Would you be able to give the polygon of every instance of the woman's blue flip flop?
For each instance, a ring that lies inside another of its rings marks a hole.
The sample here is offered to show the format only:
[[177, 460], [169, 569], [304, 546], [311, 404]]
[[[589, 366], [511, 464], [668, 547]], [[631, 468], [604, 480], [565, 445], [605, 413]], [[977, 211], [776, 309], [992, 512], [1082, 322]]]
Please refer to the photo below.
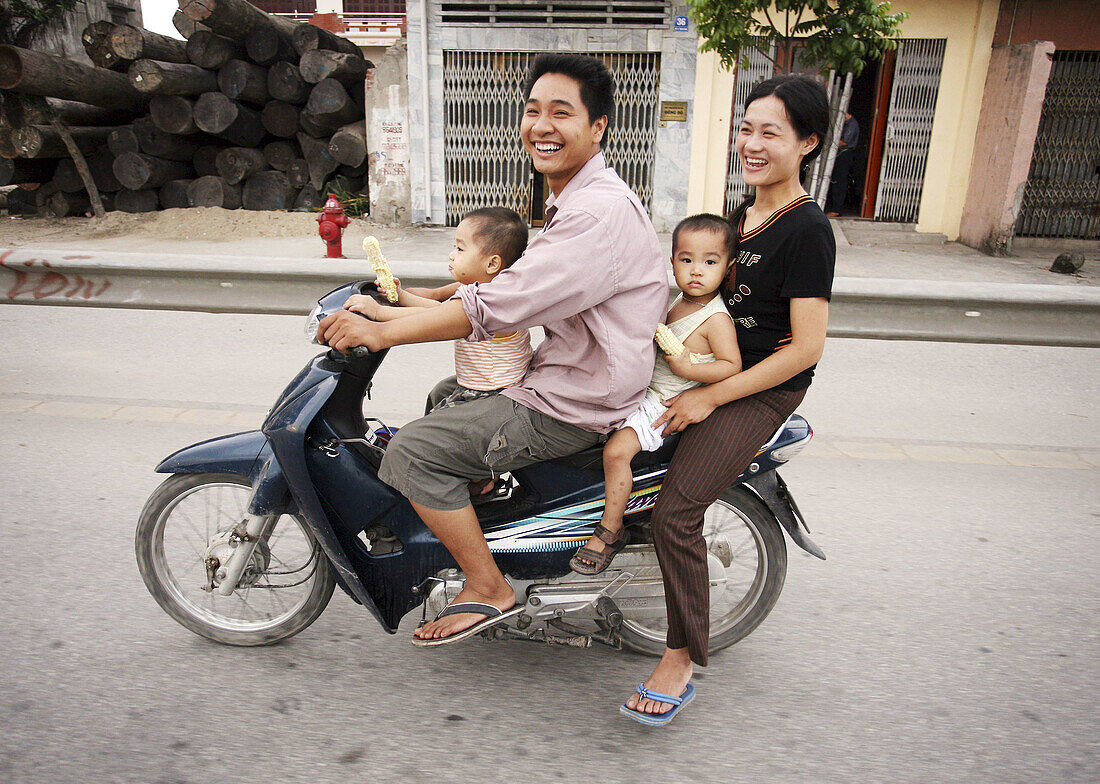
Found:
[[664, 713], [658, 714], [646, 713], [628, 708], [625, 702], [620, 708], [620, 713], [640, 723], [652, 726], [662, 726], [672, 721], [676, 714], [695, 697], [695, 687], [689, 683], [679, 698], [645, 689], [644, 682], [638, 685], [636, 691], [641, 698], [672, 705], [675, 706]]

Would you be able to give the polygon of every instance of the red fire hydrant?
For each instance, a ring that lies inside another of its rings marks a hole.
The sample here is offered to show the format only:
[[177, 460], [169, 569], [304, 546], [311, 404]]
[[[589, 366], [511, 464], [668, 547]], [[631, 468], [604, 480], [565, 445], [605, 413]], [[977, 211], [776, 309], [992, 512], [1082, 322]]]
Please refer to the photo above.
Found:
[[350, 220], [344, 213], [342, 206], [334, 194], [330, 194], [323, 208], [322, 214], [317, 217], [320, 237], [327, 243], [327, 258], [345, 258], [342, 252], [342, 231], [349, 225]]

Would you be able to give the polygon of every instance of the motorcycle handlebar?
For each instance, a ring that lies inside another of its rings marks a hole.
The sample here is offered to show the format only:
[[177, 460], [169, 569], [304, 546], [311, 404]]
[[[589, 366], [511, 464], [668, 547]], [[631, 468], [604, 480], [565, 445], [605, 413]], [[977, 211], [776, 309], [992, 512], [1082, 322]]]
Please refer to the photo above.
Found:
[[[363, 281], [356, 286], [359, 293], [366, 296], [370, 296], [382, 305], [391, 305], [385, 295], [376, 288], [371, 281]], [[366, 346], [356, 346], [343, 353], [357, 359], [362, 359], [370, 356], [371, 352]], [[364, 318], [369, 318], [364, 314], [357, 311], [352, 311]]]

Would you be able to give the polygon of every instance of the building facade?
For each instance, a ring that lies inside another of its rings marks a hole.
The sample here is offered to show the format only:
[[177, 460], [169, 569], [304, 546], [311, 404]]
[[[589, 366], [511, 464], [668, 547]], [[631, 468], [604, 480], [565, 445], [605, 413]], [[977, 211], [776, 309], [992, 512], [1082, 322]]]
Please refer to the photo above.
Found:
[[312, 22], [338, 33], [360, 47], [367, 59], [374, 61], [382, 57], [386, 49], [404, 34], [406, 0], [249, 0], [257, 7], [269, 13], [289, 18], [299, 22]]
[[[659, 230], [669, 230], [684, 214], [727, 211], [744, 193], [731, 143], [748, 90], [773, 71], [766, 59], [752, 52], [749, 66], [735, 73], [722, 69], [714, 55], [701, 53], [685, 4], [664, 0], [614, 0], [566, 4], [533, 0], [499, 0], [491, 3], [370, 0], [261, 0], [261, 8], [307, 19], [316, 14], [337, 13], [346, 34], [376, 60], [404, 32], [400, 56], [405, 58], [407, 85], [386, 84], [376, 124], [389, 148], [375, 151], [392, 180], [407, 178], [410, 222], [452, 226], [469, 210], [492, 204], [512, 207], [538, 225], [546, 190], [522, 149], [518, 135], [523, 74], [538, 51], [577, 51], [602, 57], [618, 80], [618, 110], [606, 153], [610, 163], [641, 197]], [[912, 225], [919, 232], [937, 233], [995, 252], [1006, 252], [1013, 236], [1100, 237], [1100, 3], [1083, 0], [893, 0], [892, 9], [908, 11], [897, 50], [869, 63], [853, 84], [850, 110], [861, 128], [843, 215]], [[368, 127], [372, 116], [371, 87], [368, 83]]]
[[[1007, 253], [1013, 238], [1044, 237], [1091, 240], [1100, 238], [1100, 3], [1087, 0], [893, 0], [891, 9], [908, 11], [897, 51], [869, 63], [853, 86], [850, 110], [860, 123], [861, 137], [855, 155], [845, 215], [914, 225], [918, 232], [939, 233], [993, 253]], [[700, 106], [694, 121], [689, 212], [726, 210], [743, 194], [731, 143], [744, 97], [753, 84], [771, 74], [771, 64], [758, 55], [739, 73], [728, 73], [709, 54], [700, 56], [695, 93]]]
[[524, 73], [536, 53], [570, 51], [602, 57], [616, 78], [617, 110], [608, 141], [607, 158], [648, 207], [658, 230], [670, 230], [687, 207], [697, 39], [687, 23], [686, 10], [664, 0], [566, 4], [525, 0], [475, 4], [427, 0], [408, 7], [411, 193], [413, 221], [454, 226], [466, 211], [489, 204], [511, 207], [537, 225], [541, 220], [546, 190], [523, 150], [518, 134]]
[[[990, 123], [978, 131], [979, 148], [986, 153], [975, 158], [967, 200], [968, 214], [963, 226], [963, 241], [993, 253], [1009, 253], [1012, 242], [1037, 242], [1055, 238], [1064, 247], [1066, 240], [1100, 240], [1100, 4], [1090, 0], [1064, 0], [1060, 2], [1037, 0], [1003, 1], [993, 41], [994, 65], [990, 69], [982, 115]], [[997, 98], [995, 85], [1018, 85], [1005, 100]], [[1014, 138], [1004, 138], [1004, 129], [1020, 124]], [[984, 211], [994, 219], [970, 219]], [[1014, 99], [1020, 105], [1016, 111], [1010, 111]]]

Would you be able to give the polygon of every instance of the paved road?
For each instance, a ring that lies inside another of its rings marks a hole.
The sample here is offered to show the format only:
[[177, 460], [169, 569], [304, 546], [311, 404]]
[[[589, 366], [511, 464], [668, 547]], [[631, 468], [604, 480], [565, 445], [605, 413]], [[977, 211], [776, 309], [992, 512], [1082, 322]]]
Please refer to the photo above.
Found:
[[[606, 649], [562, 650], [515, 642], [418, 652], [404, 640], [411, 623], [391, 638], [340, 592], [315, 626], [283, 645], [259, 650], [225, 648], [195, 637], [164, 615], [146, 593], [134, 566], [131, 531], [144, 499], [160, 480], [150, 468], [174, 448], [223, 432], [255, 426], [280, 388], [316, 349], [305, 345], [298, 318], [9, 306], [0, 310], [0, 466], [0, 546], [7, 557], [0, 581], [5, 601], [0, 630], [5, 660], [0, 677], [0, 781], [22, 782], [403, 781], [802, 782], [1094, 782], [1099, 778], [1100, 604], [1095, 554], [1100, 548], [1097, 505], [1100, 351], [1065, 349], [831, 340], [820, 377], [804, 408], [819, 437], [784, 473], [830, 560], [822, 563], [793, 551], [785, 593], [766, 624], [698, 675], [699, 699], [666, 731], [651, 731], [620, 718], [615, 710], [651, 661]], [[375, 390], [376, 409], [396, 424], [414, 416], [423, 393], [450, 364], [446, 346], [395, 349]]]

